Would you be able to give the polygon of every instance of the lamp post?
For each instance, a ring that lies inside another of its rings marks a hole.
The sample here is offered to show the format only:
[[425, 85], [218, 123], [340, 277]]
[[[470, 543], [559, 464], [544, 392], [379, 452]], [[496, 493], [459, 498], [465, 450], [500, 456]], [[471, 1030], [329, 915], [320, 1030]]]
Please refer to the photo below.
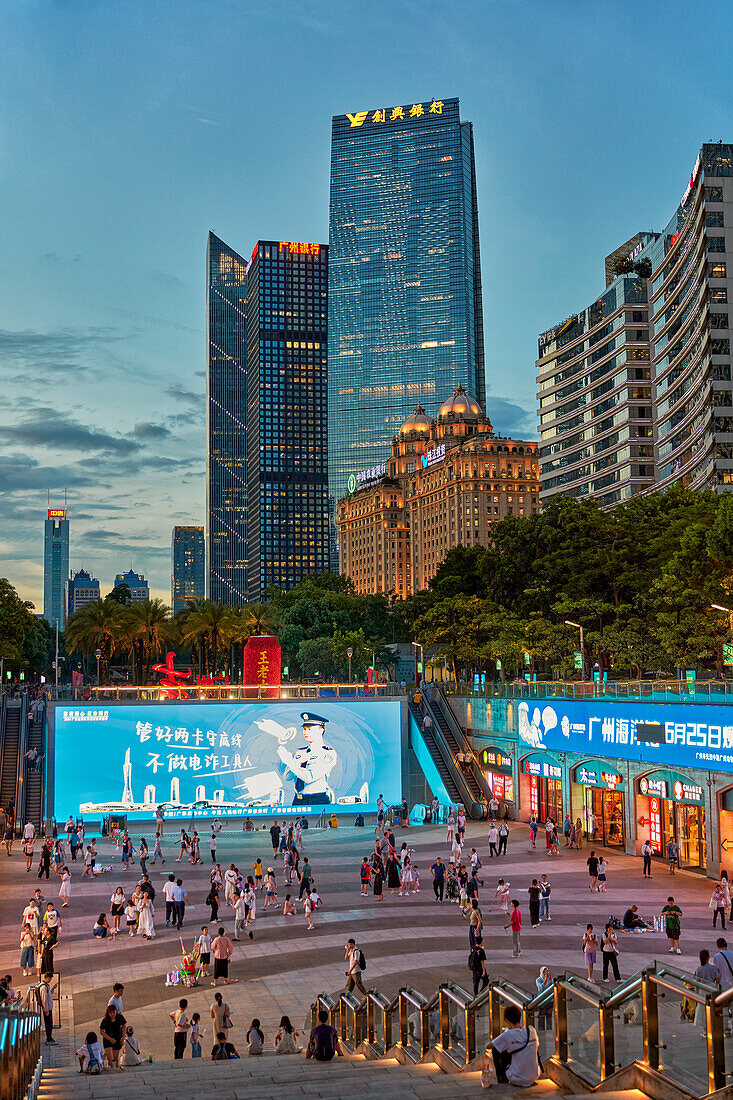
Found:
[[97, 685], [99, 688], [100, 682], [100, 660], [102, 656], [102, 651], [98, 648], [95, 652], [96, 661], [97, 665]]
[[414, 681], [417, 689], [418, 683], [418, 648], [420, 652], [419, 657], [420, 664], [423, 664], [423, 645], [415, 640], [411, 643], [414, 650]]
[[353, 647], [349, 646], [347, 649], [348, 665], [348, 681], [350, 685], [352, 682], [352, 667]]
[[585, 682], [585, 668], [584, 645], [584, 629], [582, 625], [569, 620], [564, 620], [565, 624], [575, 628], [579, 630], [580, 634], [581, 669], [581, 682]]

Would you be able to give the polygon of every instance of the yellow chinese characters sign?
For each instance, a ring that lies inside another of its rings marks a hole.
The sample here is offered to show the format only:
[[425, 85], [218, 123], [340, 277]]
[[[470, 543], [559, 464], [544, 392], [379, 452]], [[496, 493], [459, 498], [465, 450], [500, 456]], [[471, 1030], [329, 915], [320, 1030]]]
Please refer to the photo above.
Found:
[[392, 108], [382, 108], [372, 111], [360, 111], [353, 114], [347, 113], [351, 128], [357, 128], [363, 126], [365, 122], [378, 123], [392, 122], [409, 118], [419, 118], [427, 114], [434, 115], [442, 115], [445, 102], [433, 100], [430, 104], [418, 103], [405, 106], [396, 106]]
[[315, 243], [280, 241], [278, 244], [278, 252], [286, 252], [290, 254], [311, 255], [320, 255], [320, 245]]

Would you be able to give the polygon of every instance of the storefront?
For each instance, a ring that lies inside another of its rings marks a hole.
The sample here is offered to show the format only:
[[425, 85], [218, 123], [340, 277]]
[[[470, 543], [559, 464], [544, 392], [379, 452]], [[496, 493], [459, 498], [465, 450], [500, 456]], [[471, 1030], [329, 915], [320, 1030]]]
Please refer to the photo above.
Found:
[[478, 754], [479, 763], [487, 783], [496, 799], [501, 803], [507, 803], [511, 814], [514, 807], [515, 794], [512, 773], [512, 757], [502, 749], [492, 746], [480, 750]]
[[666, 769], [648, 773], [637, 780], [637, 795], [636, 802], [640, 844], [649, 836], [655, 855], [663, 859], [667, 858], [667, 844], [674, 839], [680, 848], [680, 867], [705, 871], [707, 842], [705, 805], [703, 789], [690, 781], [687, 776]]
[[623, 776], [613, 769], [609, 761], [591, 760], [573, 768], [573, 818], [580, 816], [584, 822], [586, 834], [590, 841], [623, 849], [625, 844], [625, 786]]
[[556, 758], [546, 753], [537, 752], [523, 758], [520, 764], [520, 815], [522, 820], [529, 820], [532, 813], [536, 815], [538, 821], [545, 822], [549, 816], [560, 826], [563, 820], [562, 779], [562, 769]]

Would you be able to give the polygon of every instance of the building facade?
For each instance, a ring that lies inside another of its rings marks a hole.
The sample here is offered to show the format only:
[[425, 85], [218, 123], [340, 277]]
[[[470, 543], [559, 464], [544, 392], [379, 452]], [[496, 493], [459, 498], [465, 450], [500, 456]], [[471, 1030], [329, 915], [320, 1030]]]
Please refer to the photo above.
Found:
[[114, 586], [127, 585], [130, 591], [132, 602], [142, 602], [149, 599], [149, 588], [148, 583], [143, 574], [136, 574], [131, 568], [128, 572], [115, 575]]
[[248, 600], [259, 601], [270, 586], [290, 589], [307, 575], [329, 569], [329, 543], [327, 407], [328, 246], [315, 243], [260, 240], [254, 248], [248, 267], [247, 298], [247, 482]]
[[171, 604], [174, 614], [181, 610], [191, 601], [202, 601], [205, 597], [205, 547], [204, 528], [200, 526], [175, 526], [172, 533], [171, 556]]
[[70, 616], [87, 604], [100, 599], [100, 582], [83, 568], [67, 578], [66, 587], [66, 602], [67, 616]]
[[544, 503], [555, 495], [592, 496], [607, 506], [678, 483], [728, 492], [733, 484], [733, 428], [728, 268], [733, 260], [733, 232], [729, 243], [726, 231], [733, 223], [733, 145], [707, 144], [702, 147], [681, 200], [664, 233], [640, 233], [606, 259], [607, 288], [588, 308], [566, 319], [540, 336], [537, 366], [541, 451], [541, 499]]
[[459, 546], [490, 545], [493, 526], [508, 515], [526, 516], [539, 511], [537, 443], [498, 438], [481, 406], [460, 385], [441, 407], [433, 420], [419, 404], [393, 437], [389, 459], [351, 477], [349, 494], [338, 502], [340, 571], [350, 577], [360, 594], [381, 592], [403, 598], [426, 587], [451, 549]]
[[351, 475], [382, 462], [394, 434], [418, 402], [435, 418], [443, 396], [462, 380], [483, 406], [485, 397], [483, 322], [472, 123], [461, 122], [458, 98], [374, 109], [336, 116], [332, 124], [329, 283], [329, 474], [333, 499], [343, 498]]
[[231, 606], [240, 606], [247, 599], [246, 441], [247, 373], [246, 312], [247, 284], [246, 261], [213, 233], [209, 233], [207, 252], [207, 313], [208, 355], [206, 375], [206, 597]]
[[52, 628], [63, 630], [66, 620], [65, 587], [69, 571], [69, 522], [66, 509], [49, 509], [44, 525], [44, 607], [43, 616]]

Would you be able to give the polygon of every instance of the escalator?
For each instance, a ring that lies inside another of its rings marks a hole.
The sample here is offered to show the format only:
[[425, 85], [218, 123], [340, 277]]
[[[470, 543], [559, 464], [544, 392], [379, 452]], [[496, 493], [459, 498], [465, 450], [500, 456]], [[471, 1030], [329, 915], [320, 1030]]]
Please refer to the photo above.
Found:
[[35, 748], [41, 760], [40, 770], [26, 769], [21, 798], [21, 808], [20, 820], [24, 823], [29, 820], [34, 824], [38, 834], [42, 828], [44, 808], [45, 747], [46, 743], [45, 730], [45, 709], [40, 716], [40, 721], [34, 721], [28, 724], [25, 751]]
[[[452, 755], [453, 759], [457, 759], [458, 754], [471, 751], [470, 746], [451, 711], [449, 705], [440, 691], [436, 690], [429, 704], [431, 714], [444, 739]], [[479, 802], [485, 797], [491, 798], [491, 793], [486, 786], [481, 783], [479, 768], [475, 764], [470, 766], [464, 766], [461, 771], [474, 802]]]
[[420, 709], [410, 698], [407, 705], [420, 732], [422, 739], [447, 793], [451, 803], [458, 804], [462, 803], [462, 797], [441, 754], [432, 731], [422, 727], [422, 715]]
[[[0, 758], [0, 804], [6, 809], [11, 806], [16, 807], [20, 756], [22, 706], [20, 700], [7, 700], [4, 710], [4, 720], [2, 746], [2, 754]], [[17, 821], [17, 807], [14, 816]]]

